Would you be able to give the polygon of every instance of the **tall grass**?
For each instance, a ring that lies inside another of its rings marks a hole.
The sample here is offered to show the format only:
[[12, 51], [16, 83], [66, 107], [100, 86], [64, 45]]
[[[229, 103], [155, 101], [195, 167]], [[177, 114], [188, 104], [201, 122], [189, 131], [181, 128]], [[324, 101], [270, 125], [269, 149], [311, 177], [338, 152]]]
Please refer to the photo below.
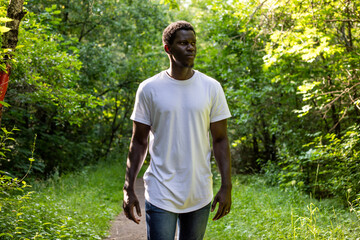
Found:
[[335, 200], [329, 200], [317, 201], [309, 197], [294, 190], [283, 190], [279, 188], [267, 186], [262, 178], [258, 176], [235, 176], [233, 183], [233, 203], [231, 213], [219, 221], [213, 222], [210, 217], [205, 239], [209, 240], [260, 239], [360, 239], [360, 220], [356, 214], [348, 209]]
[[121, 211], [122, 190], [121, 192], [124, 177], [125, 165], [126, 164], [114, 161], [101, 163], [94, 166], [84, 168], [80, 172], [65, 175], [61, 177], [54, 176], [53, 178], [45, 182], [40, 182], [34, 183], [28, 194], [20, 194], [14, 197], [14, 201], [5, 203], [1, 210], [0, 221], [0, 239], [100, 239], [106, 235], [109, 228], [110, 220]]
[[[94, 166], [85, 168], [79, 172], [59, 177], [55, 176], [49, 181], [35, 183], [28, 193], [24, 193], [14, 196], [14, 201], [2, 203], [0, 218], [0, 239], [100, 239], [107, 235], [110, 222], [121, 210], [122, 191], [121, 190], [125, 168], [125, 164], [114, 161], [101, 163]], [[360, 232], [359, 205], [353, 206], [349, 209], [344, 208], [340, 203], [334, 200], [317, 201], [294, 190], [283, 190], [279, 188], [266, 186], [264, 179], [259, 176], [234, 176], [233, 181], [233, 204], [231, 213], [221, 220], [213, 222], [210, 217], [205, 239], [210, 240], [265, 239], [359, 239]]]

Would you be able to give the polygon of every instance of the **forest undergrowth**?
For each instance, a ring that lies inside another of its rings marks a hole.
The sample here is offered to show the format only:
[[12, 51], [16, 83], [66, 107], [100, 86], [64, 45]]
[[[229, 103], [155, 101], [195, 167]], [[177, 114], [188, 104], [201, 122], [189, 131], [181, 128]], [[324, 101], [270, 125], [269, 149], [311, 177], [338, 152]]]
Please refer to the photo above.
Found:
[[[65, 175], [60, 177], [56, 175], [49, 180], [34, 183], [24, 192], [14, 196], [12, 201], [1, 202], [2, 206], [0, 218], [0, 239], [101, 239], [107, 236], [111, 221], [121, 210], [121, 204], [122, 196], [121, 187], [123, 183], [125, 164], [118, 161], [110, 161], [87, 167], [79, 172]], [[242, 239], [359, 239], [360, 231], [359, 209], [355, 206], [346, 208], [338, 201], [329, 199], [320, 201], [312, 199], [308, 196], [295, 190], [266, 186], [264, 177], [260, 175], [238, 175], [233, 177], [233, 202], [231, 214], [221, 220], [213, 222], [210, 217], [205, 239], [211, 240]], [[219, 182], [219, 176], [215, 175], [215, 193]]]
[[231, 213], [222, 220], [214, 222], [209, 219], [205, 240], [247, 239], [351, 239], [358, 240], [360, 236], [360, 212], [358, 207], [349, 204], [349, 208], [344, 206], [341, 200], [331, 199], [317, 200], [295, 189], [275, 187], [271, 187], [266, 184], [266, 179], [260, 175], [238, 175], [233, 178], [233, 201]]
[[3, 203], [4, 198], [0, 198], [0, 204], [2, 205], [0, 217], [0, 239], [102, 239], [107, 233], [110, 226], [110, 222], [121, 210], [122, 193], [121, 188], [124, 174], [125, 164], [122, 164], [119, 161], [101, 162], [96, 165], [86, 167], [80, 171], [64, 175], [60, 177], [56, 174], [48, 181], [34, 182], [31, 187], [25, 188], [26, 193], [22, 192], [7, 198]]

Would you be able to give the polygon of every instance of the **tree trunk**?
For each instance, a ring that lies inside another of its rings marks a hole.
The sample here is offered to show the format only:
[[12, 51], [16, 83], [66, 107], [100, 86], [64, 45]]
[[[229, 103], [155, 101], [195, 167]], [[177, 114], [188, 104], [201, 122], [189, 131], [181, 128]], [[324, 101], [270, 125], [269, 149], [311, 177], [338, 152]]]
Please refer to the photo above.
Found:
[[24, 0], [10, 0], [9, 5], [7, 11], [7, 17], [13, 19], [13, 21], [9, 22], [6, 23], [6, 27], [10, 28], [11, 30], [10, 31], [3, 34], [2, 44], [2, 48], [6, 48], [10, 49], [15, 50], [18, 40], [18, 34], [20, 22], [26, 13], [26, 12], [23, 11], [23, 6]]
[[[10, 73], [10, 69], [11, 67], [8, 60], [11, 59], [11, 52], [15, 51], [18, 41], [18, 36], [19, 26], [22, 19], [26, 13], [23, 9], [24, 0], [10, 0], [9, 5], [7, 11], [7, 17], [12, 19], [13, 21], [5, 23], [7, 27], [11, 30], [3, 34], [2, 39], [2, 48], [7, 49], [11, 49], [10, 53], [4, 56], [2, 63], [8, 64], [7, 65], [8, 72], [1, 74], [6, 75], [8, 80]], [[1, 89], [2, 95], [6, 95], [5, 94], [7, 87], [7, 82], [2, 84]], [[4, 106], [0, 105], [0, 126], [1, 124], [2, 114]]]

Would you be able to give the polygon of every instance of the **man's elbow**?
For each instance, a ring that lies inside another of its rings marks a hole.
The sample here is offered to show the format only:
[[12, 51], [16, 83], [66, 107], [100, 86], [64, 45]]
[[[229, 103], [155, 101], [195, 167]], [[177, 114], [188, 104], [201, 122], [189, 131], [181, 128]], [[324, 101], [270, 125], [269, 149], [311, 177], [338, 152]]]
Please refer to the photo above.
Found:
[[228, 139], [227, 135], [223, 135], [225, 136], [220, 136], [213, 139], [213, 143], [214, 145], [218, 144], [222, 145], [223, 144], [228, 144]]
[[139, 148], [147, 148], [148, 146], [148, 140], [146, 139], [133, 139], [132, 144], [134, 147]]

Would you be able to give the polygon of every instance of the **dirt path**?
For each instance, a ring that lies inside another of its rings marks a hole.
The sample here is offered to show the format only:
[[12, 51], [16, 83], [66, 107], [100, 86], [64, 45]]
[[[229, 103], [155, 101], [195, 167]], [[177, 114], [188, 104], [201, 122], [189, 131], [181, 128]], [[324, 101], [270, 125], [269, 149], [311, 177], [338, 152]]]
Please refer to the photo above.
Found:
[[112, 222], [112, 226], [110, 232], [110, 236], [103, 240], [146, 240], [146, 234], [145, 211], [145, 207], [144, 188], [143, 179], [136, 179], [135, 187], [135, 191], [140, 202], [142, 217], [139, 225], [131, 221], [126, 218], [123, 212], [115, 218], [116, 219]]

